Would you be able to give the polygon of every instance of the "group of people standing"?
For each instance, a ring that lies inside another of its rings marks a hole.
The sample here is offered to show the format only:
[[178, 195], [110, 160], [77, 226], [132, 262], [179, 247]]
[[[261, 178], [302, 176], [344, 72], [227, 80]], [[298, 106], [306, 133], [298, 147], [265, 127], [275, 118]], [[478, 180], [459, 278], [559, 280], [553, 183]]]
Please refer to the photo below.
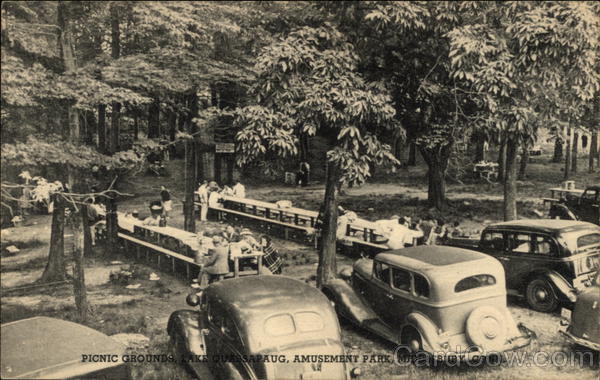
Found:
[[246, 198], [245, 187], [240, 181], [236, 181], [233, 186], [224, 185], [223, 187], [220, 187], [217, 182], [204, 180], [205, 181], [200, 182], [196, 193], [198, 197], [200, 205], [200, 221], [207, 221], [208, 207], [218, 207], [223, 196], [232, 196], [240, 198]]

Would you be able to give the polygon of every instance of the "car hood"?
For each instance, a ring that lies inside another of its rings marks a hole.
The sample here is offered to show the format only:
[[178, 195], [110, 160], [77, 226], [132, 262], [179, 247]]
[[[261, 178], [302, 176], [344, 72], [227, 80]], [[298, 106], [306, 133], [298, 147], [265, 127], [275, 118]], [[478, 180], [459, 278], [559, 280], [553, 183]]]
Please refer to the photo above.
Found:
[[[4, 324], [0, 326], [1, 373], [0, 378], [65, 378], [79, 376], [106, 368], [121, 365], [121, 356], [125, 351], [125, 347], [106, 335], [88, 327], [71, 322], [47, 317], [37, 317]], [[102, 354], [117, 355], [118, 361], [98, 363], [83, 362], [81, 357], [85, 354]]]

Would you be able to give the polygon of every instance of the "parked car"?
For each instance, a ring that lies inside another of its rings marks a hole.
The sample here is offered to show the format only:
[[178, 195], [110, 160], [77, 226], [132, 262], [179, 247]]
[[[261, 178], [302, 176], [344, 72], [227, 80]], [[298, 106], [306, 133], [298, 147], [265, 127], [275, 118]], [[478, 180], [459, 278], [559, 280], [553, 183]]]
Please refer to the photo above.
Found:
[[524, 295], [530, 307], [535, 310], [543, 312], [552, 312], [561, 304], [570, 306], [576, 299], [578, 292], [589, 286], [600, 265], [600, 227], [590, 223], [574, 221], [542, 219], [532, 219], [530, 220], [518, 220], [492, 224], [484, 229], [480, 239], [449, 239], [445, 244], [453, 246], [478, 250], [500, 260], [504, 266], [509, 294]]
[[562, 328], [559, 331], [567, 336], [569, 339], [577, 344], [591, 348], [600, 352], [600, 272], [598, 272], [592, 286], [581, 293], [578, 297], [573, 311], [564, 308], [561, 313], [563, 317], [561, 321]]
[[[341, 341], [339, 324], [334, 310], [327, 299], [317, 289], [297, 280], [281, 276], [270, 276], [266, 275], [232, 279], [211, 284], [199, 296], [192, 294], [187, 300], [190, 306], [199, 306], [198, 310], [178, 310], [171, 314], [167, 329], [177, 358], [181, 358], [198, 374], [203, 372], [201, 366], [208, 365], [213, 372], [225, 378], [242, 379], [348, 379], [350, 375], [345, 363], [323, 363], [307, 361], [294, 362], [295, 355], [345, 355]], [[256, 360], [260, 355], [285, 359], [272, 362]], [[192, 357], [204, 357], [207, 363], [198, 363], [184, 359]], [[222, 360], [218, 358], [239, 358], [240, 356], [248, 360]]]
[[600, 225], [600, 186], [591, 186], [586, 188], [584, 192], [579, 196], [569, 192], [567, 192], [565, 196], [560, 199], [552, 201], [549, 215], [551, 219], [564, 219], [586, 221]]
[[[48, 317], [36, 317], [3, 324], [0, 327], [0, 348], [1, 366], [0, 379], [66, 379], [81, 378], [130, 379], [129, 367], [121, 360], [126, 348], [108, 336], [98, 331], [76, 323]], [[84, 360], [83, 355], [105, 355], [106, 360], [94, 359]]]
[[334, 304], [338, 314], [356, 325], [415, 352], [425, 351], [437, 355], [441, 352], [467, 359], [471, 357], [515, 349], [528, 345], [533, 333], [525, 327], [515, 323], [506, 305], [506, 292], [502, 265], [496, 260], [482, 253], [458, 248], [439, 246], [418, 246], [378, 254], [374, 259], [363, 258], [355, 262], [351, 271], [340, 271], [341, 278], [331, 280], [323, 287], [323, 291]]

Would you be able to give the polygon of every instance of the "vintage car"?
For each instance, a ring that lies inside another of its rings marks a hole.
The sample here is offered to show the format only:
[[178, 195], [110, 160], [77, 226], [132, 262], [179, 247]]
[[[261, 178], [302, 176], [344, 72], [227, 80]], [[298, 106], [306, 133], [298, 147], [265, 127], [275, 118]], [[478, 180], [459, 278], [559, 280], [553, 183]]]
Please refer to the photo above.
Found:
[[200, 295], [194, 294], [188, 296], [187, 301], [190, 306], [199, 306], [199, 310], [178, 310], [171, 314], [167, 329], [176, 356], [200, 377], [207, 365], [215, 373], [224, 378], [243, 379], [345, 379], [351, 376], [344, 362], [323, 362], [307, 360], [296, 360], [296, 355], [335, 357], [344, 355], [338, 320], [334, 310], [327, 299], [317, 289], [297, 280], [281, 276], [254, 276], [227, 280], [211, 284]]
[[579, 294], [573, 311], [564, 308], [561, 313], [563, 317], [561, 321], [562, 328], [559, 331], [564, 334], [571, 340], [577, 344], [600, 351], [600, 272], [598, 272], [592, 286]]
[[589, 286], [600, 265], [600, 227], [590, 223], [564, 220], [532, 219], [496, 223], [488, 226], [484, 229], [480, 239], [450, 239], [444, 244], [452, 246], [478, 250], [500, 260], [504, 266], [509, 294], [524, 295], [528, 304], [532, 309], [543, 312], [553, 312], [561, 303], [570, 306], [576, 299], [578, 292]]
[[600, 185], [587, 187], [580, 195], [572, 192], [566, 192], [558, 199], [551, 199], [551, 206], [549, 212], [550, 219], [564, 219], [586, 221], [600, 225]]
[[335, 306], [339, 315], [355, 324], [413, 352], [443, 353], [465, 359], [519, 348], [529, 344], [533, 333], [525, 327], [515, 323], [506, 305], [506, 293], [503, 267], [497, 260], [477, 252], [458, 248], [439, 246], [418, 246], [378, 254], [373, 260], [364, 258], [355, 262], [351, 271], [342, 269], [339, 278], [331, 280], [321, 289]]
[[[35, 317], [7, 323], [0, 325], [0, 347], [1, 367], [0, 378], [5, 379], [64, 379], [83, 378], [106, 379], [131, 379], [129, 368], [122, 360], [122, 356], [125, 352], [124, 346], [108, 336], [98, 331], [76, 323], [47, 317]], [[83, 356], [89, 356], [89, 360]]]

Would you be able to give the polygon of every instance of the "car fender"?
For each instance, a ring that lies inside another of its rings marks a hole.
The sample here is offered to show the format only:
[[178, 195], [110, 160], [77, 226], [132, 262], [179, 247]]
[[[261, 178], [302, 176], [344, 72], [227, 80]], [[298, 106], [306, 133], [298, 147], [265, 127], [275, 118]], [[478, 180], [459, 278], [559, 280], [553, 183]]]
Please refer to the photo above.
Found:
[[562, 298], [571, 302], [575, 302], [576, 298], [576, 291], [572, 285], [560, 274], [555, 271], [550, 270], [546, 271], [534, 273], [530, 277], [537, 276], [547, 279], [558, 293], [559, 298]]
[[373, 319], [378, 317], [372, 309], [352, 287], [346, 282], [340, 279], [332, 279], [322, 286], [322, 292], [335, 303], [336, 312], [358, 325], [362, 324], [366, 320]]
[[204, 338], [199, 321], [200, 313], [193, 310], [177, 310], [171, 314], [168, 322], [167, 329], [168, 334], [172, 337], [176, 334], [183, 338], [185, 345], [188, 354], [199, 355], [206, 355]]
[[442, 349], [439, 343], [439, 338], [438, 329], [434, 323], [429, 318], [422, 314], [417, 312], [414, 312], [409, 314], [406, 318], [407, 325], [403, 326], [403, 330], [408, 327], [413, 327], [420, 333], [424, 350], [430, 352], [434, 352], [442, 350]]

